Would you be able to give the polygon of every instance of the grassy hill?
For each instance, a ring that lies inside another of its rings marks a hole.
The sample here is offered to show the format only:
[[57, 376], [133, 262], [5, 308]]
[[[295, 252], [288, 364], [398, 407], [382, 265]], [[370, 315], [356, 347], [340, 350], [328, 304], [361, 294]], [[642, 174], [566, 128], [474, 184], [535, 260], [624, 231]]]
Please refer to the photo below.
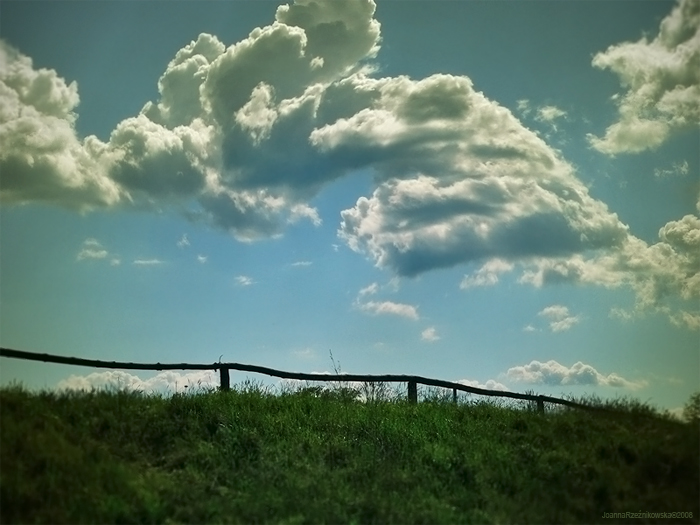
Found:
[[348, 389], [329, 391], [316, 388], [274, 394], [250, 384], [227, 392], [205, 392], [167, 397], [120, 391], [83, 393], [30, 393], [18, 386], [0, 389], [0, 518], [3, 523], [371, 523], [593, 523], [631, 522], [603, 517], [604, 513], [637, 512], [692, 512], [692, 519], [635, 518], [634, 523], [697, 523], [700, 512], [700, 438], [698, 424], [681, 423], [636, 403], [617, 403], [616, 412], [549, 411], [545, 414], [476, 400], [456, 405], [440, 397], [413, 405], [386, 396], [360, 403]]

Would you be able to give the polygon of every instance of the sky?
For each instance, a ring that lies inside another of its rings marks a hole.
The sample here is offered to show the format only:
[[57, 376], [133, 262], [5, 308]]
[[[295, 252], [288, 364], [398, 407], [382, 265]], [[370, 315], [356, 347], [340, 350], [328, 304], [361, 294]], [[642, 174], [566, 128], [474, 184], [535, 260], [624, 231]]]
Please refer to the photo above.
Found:
[[[339, 363], [342, 372], [362, 374], [415, 374], [489, 388], [561, 396], [631, 397], [676, 411], [700, 385], [700, 1], [591, 1], [324, 1], [80, 2], [32, 2], [4, 1], [0, 6], [0, 345], [8, 348], [86, 358], [142, 362], [239, 362], [301, 372], [332, 372]], [[0, 385], [20, 382], [30, 388], [86, 388], [111, 384], [148, 390], [182, 391], [185, 385], [218, 383], [214, 372], [134, 373], [0, 359]]]

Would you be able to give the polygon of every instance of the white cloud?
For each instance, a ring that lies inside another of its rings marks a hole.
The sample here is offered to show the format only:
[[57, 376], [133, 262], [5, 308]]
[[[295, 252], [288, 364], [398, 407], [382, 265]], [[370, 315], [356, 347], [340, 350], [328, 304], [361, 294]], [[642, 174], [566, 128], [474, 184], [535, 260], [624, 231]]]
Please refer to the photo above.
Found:
[[570, 315], [568, 308], [562, 305], [552, 305], [545, 308], [537, 314], [546, 318], [550, 324], [550, 328], [552, 332], [559, 332], [568, 330], [580, 321], [580, 317]]
[[103, 248], [100, 242], [92, 238], [87, 238], [83, 243], [82, 247], [77, 256], [77, 260], [79, 261], [87, 259], [102, 259], [107, 258], [109, 254], [107, 250]]
[[630, 321], [635, 317], [635, 313], [623, 308], [614, 307], [609, 310], [609, 317], [614, 319], [618, 319], [625, 322]]
[[675, 130], [697, 127], [700, 117], [700, 11], [697, 0], [679, 0], [669, 15], [662, 20], [658, 35], [651, 42], [645, 37], [636, 42], [627, 42], [611, 46], [606, 51], [596, 54], [592, 62], [594, 67], [608, 69], [617, 74], [623, 87], [628, 90], [621, 96], [616, 96], [620, 120], [607, 128], [604, 137], [588, 136], [591, 145], [600, 152], [610, 155], [621, 153], [634, 153], [658, 147]]
[[517, 110], [521, 112], [524, 116], [528, 116], [532, 109], [531, 108], [530, 101], [527, 99], [521, 99], [517, 101]]
[[51, 69], [34, 69], [31, 59], [0, 40], [0, 142], [3, 146], [0, 152], [0, 201], [4, 204], [20, 204], [30, 202], [41, 202], [55, 204], [81, 211], [112, 205], [121, 199], [119, 186], [108, 178], [104, 170], [90, 155], [91, 146], [95, 139], [89, 136], [82, 144], [76, 134], [74, 125], [76, 118], [74, 111], [79, 102], [78, 89], [76, 82], [68, 84]]
[[377, 80], [357, 77], [347, 81], [355, 84], [355, 90], [373, 94], [377, 98], [372, 107], [313, 131], [311, 139], [323, 153], [345, 157], [354, 152], [353, 158], [371, 158], [381, 182], [370, 198], [361, 197], [353, 208], [343, 211], [339, 235], [353, 250], [367, 254], [379, 266], [389, 268], [399, 275], [412, 276], [431, 269], [498, 258], [508, 262], [540, 256], [550, 257], [618, 246], [628, 235], [628, 230], [606, 206], [590, 196], [586, 187], [576, 178], [573, 168], [535, 134], [523, 126], [509, 111], [474, 91], [468, 78], [446, 75], [435, 75], [419, 82], [402, 77]]
[[190, 245], [190, 243], [187, 234], [183, 234], [179, 241], [177, 241], [177, 246], [180, 248], [184, 248]]
[[681, 163], [673, 163], [670, 168], [662, 169], [658, 168], [654, 169], [654, 174], [657, 178], [661, 178], [678, 175], [683, 176], [687, 175], [689, 172], [689, 165], [686, 159]]
[[320, 226], [318, 212], [307, 204], [325, 182], [343, 174], [318, 156], [306, 138], [314, 127], [315, 113], [328, 83], [364, 69], [363, 60], [377, 55], [380, 24], [373, 18], [375, 3], [363, 0], [343, 2], [300, 3], [278, 7], [273, 25], [254, 29], [247, 38], [227, 48], [215, 36], [203, 34], [178, 52], [158, 82], [159, 100], [147, 103], [140, 114], [120, 122], [106, 143], [92, 136], [80, 142], [73, 127], [78, 99], [77, 84], [68, 85], [51, 70], [34, 70], [30, 59], [4, 43], [0, 49], [3, 65], [0, 89], [0, 135], [4, 146], [0, 158], [3, 174], [0, 197], [4, 203], [44, 201], [84, 210], [99, 206], [123, 206], [160, 211], [166, 207], [174, 210], [197, 209], [185, 213], [188, 218], [227, 230], [242, 241], [280, 235], [286, 225], [303, 219]]
[[101, 259], [107, 257], [108, 253], [106, 250], [102, 249], [87, 248], [83, 248], [79, 253], [77, 257], [78, 260], [89, 259]]
[[56, 388], [60, 390], [77, 390], [112, 389], [116, 388], [147, 393], [182, 393], [190, 391], [196, 392], [198, 388], [218, 388], [218, 380], [215, 371], [193, 371], [189, 372], [167, 371], [162, 371], [152, 378], [144, 380], [132, 374], [122, 371], [115, 371], [95, 372], [85, 376], [73, 375], [66, 379], [60, 381]]
[[[288, 225], [303, 220], [319, 226], [322, 218], [310, 203], [326, 184], [366, 167], [375, 173], [375, 190], [342, 212], [339, 236], [348, 246], [398, 276], [413, 276], [430, 270], [464, 264], [482, 265], [479, 271], [463, 280], [462, 287], [493, 284], [509, 267], [523, 266], [520, 282], [541, 286], [555, 281], [633, 287], [641, 307], [659, 307], [668, 295], [694, 300], [700, 283], [697, 258], [674, 239], [650, 246], [630, 235], [627, 226], [589, 193], [572, 166], [508, 110], [475, 90], [469, 77], [437, 74], [417, 81], [404, 76], [374, 79], [370, 61], [377, 53], [381, 33], [372, 1], [348, 0], [343, 2], [323, 1], [280, 6], [271, 25], [254, 29], [247, 38], [227, 47], [214, 36], [203, 34], [177, 52], [158, 82], [158, 99], [117, 125], [106, 143], [93, 136], [80, 140], [75, 131], [78, 88], [47, 69], [34, 69], [30, 59], [3, 42], [0, 49], [0, 142], [0, 200], [4, 204], [47, 201], [83, 211], [108, 206], [183, 213], [191, 221], [223, 229], [241, 241], [280, 236]], [[653, 112], [626, 112], [620, 122], [644, 121], [639, 129], [625, 124], [619, 135], [639, 133], [646, 142], [696, 115], [697, 68], [688, 70], [687, 61], [697, 60], [697, 16], [692, 1], [684, 0], [662, 24], [660, 34], [652, 43], [620, 44], [600, 55], [596, 63], [620, 74], [631, 90], [619, 103], [622, 112], [648, 95], [656, 101]], [[564, 116], [559, 108], [540, 107], [536, 117], [554, 122]], [[648, 71], [651, 95], [637, 85], [637, 71], [643, 81]], [[526, 99], [518, 101], [518, 111], [536, 111]], [[655, 53], [634, 55], [633, 49]], [[688, 217], [668, 224], [689, 223]]]
[[544, 105], [535, 108], [529, 99], [521, 99], [516, 102], [516, 109], [522, 116], [528, 118], [534, 110], [534, 119], [535, 121], [549, 124], [554, 131], [557, 131], [556, 120], [568, 117], [568, 113], [555, 105]]
[[672, 323], [677, 326], [685, 327], [691, 330], [700, 330], [700, 311], [693, 312], [681, 310], [674, 314], [669, 314], [669, 317]]
[[534, 361], [527, 365], [509, 368], [506, 375], [510, 380], [533, 384], [540, 384], [552, 386], [565, 385], [589, 385], [636, 389], [647, 385], [645, 381], [630, 381], [614, 373], [607, 375], [602, 374], [594, 368], [579, 361], [570, 367], [562, 365], [556, 361], [551, 360], [545, 363]]
[[307, 267], [312, 265], [313, 263], [310, 261], [299, 261], [292, 263], [292, 266], [295, 267]]
[[137, 259], [133, 261], [133, 264], [139, 266], [155, 266], [159, 265], [164, 264], [164, 261], [157, 259], [153, 258], [155, 259]]
[[[560, 283], [596, 284], [609, 288], [627, 286], [634, 290], [636, 297], [634, 310], [636, 315], [651, 309], [666, 314], [671, 318], [684, 318], [679, 312], [674, 312], [666, 303], [668, 298], [674, 297], [695, 305], [700, 297], [700, 218], [688, 214], [680, 220], [667, 223], [659, 231], [660, 242], [650, 245], [630, 235], [620, 247], [585, 258], [578, 254], [570, 257], [533, 260], [518, 281], [538, 286]], [[611, 313], [612, 317], [625, 318], [625, 313]], [[692, 327], [692, 323], [675, 323], [681, 325]]]
[[197, 255], [197, 261], [202, 264], [206, 263], [208, 259], [208, 257], [203, 255]]
[[[360, 290], [354, 303], [355, 307], [363, 311], [377, 315], [387, 314], [401, 316], [415, 320], [419, 319], [417, 308], [411, 305], [389, 301], [374, 301], [362, 302], [364, 297], [376, 295], [380, 289], [379, 283], [374, 282]], [[395, 279], [391, 279], [385, 287], [388, 287], [394, 291], [398, 290], [398, 284]]]
[[533, 326], [529, 324], [523, 328], [524, 333], [525, 332], [534, 332], [538, 330]]
[[421, 332], [421, 339], [425, 341], [432, 342], [439, 340], [440, 338], [436, 331], [437, 330], [433, 327], [428, 327], [430, 328], [427, 328]]
[[255, 283], [252, 278], [244, 275], [240, 275], [235, 277], [235, 281], [237, 285], [242, 286], [249, 286]]
[[511, 271], [514, 266], [512, 264], [497, 258], [491, 260], [486, 263], [474, 274], [470, 276], [465, 276], [460, 285], [460, 289], [467, 289], [471, 287], [482, 286], [492, 286], [498, 283], [499, 279], [498, 274]]
[[82, 242], [82, 246], [76, 258], [78, 262], [89, 259], [98, 260], [105, 260], [109, 259], [109, 266], [118, 266], [122, 263], [120, 257], [111, 253], [106, 249], [102, 245], [99, 241], [93, 238], [89, 238]]
[[272, 103], [273, 95], [273, 87], [262, 82], [253, 89], [250, 100], [239, 109], [235, 117], [236, 122], [240, 125], [242, 129], [250, 134], [254, 144], [259, 144], [261, 140], [269, 138], [269, 134], [278, 114]]
[[373, 295], [377, 293], [379, 289], [379, 284], [375, 282], [362, 289], [358, 292], [358, 297], [362, 297], [366, 295]]
[[534, 119], [542, 122], [553, 123], [558, 119], [563, 118], [567, 116], [567, 112], [555, 106], [549, 105], [538, 108], [537, 113]]
[[[416, 236], [455, 230], [447, 240], [461, 244], [473, 236], [496, 237], [521, 236], [523, 227], [535, 231], [538, 219], [548, 222], [573, 245], [575, 239], [609, 235], [622, 228], [617, 219], [591, 199], [565, 163], [535, 135], [522, 127], [509, 112], [473, 90], [470, 79], [440, 74], [416, 82], [406, 77], [371, 79], [363, 60], [373, 57], [378, 48], [380, 24], [373, 18], [375, 3], [356, 0], [280, 6], [275, 24], [253, 30], [247, 39], [227, 48], [212, 35], [203, 34], [178, 52], [159, 81], [160, 101], [146, 104], [141, 114], [119, 123], [106, 144], [91, 136], [82, 147], [94, 173], [101, 173], [116, 192], [110, 203], [154, 209], [185, 209], [182, 204], [195, 201], [199, 212], [187, 211], [187, 217], [227, 230], [242, 241], [280, 235], [286, 224], [303, 219], [320, 225], [319, 212], [307, 204], [324, 184], [362, 166], [374, 166], [382, 183], [374, 198], [422, 185], [430, 192], [427, 202], [417, 198], [411, 210], [418, 220], [406, 222], [387, 242], [405, 247], [406, 259], [416, 260], [415, 245], [424, 241]], [[359, 250], [363, 244], [353, 222], [352, 209], [344, 212], [344, 239]], [[438, 249], [445, 257], [436, 266], [470, 260], [484, 252], [477, 244], [473, 254], [455, 254], [453, 248]], [[378, 238], [371, 256], [380, 256], [385, 242]], [[414, 226], [424, 226], [420, 232], [410, 232]], [[491, 257], [504, 255], [495, 250]]]
[[411, 305], [389, 301], [382, 301], [380, 302], [371, 301], [364, 303], [356, 303], [361, 310], [377, 315], [385, 315], [383, 314], [394, 315], [404, 317], [414, 320], [418, 320], [419, 316], [416, 307]]
[[491, 390], [506, 391], [510, 390], [506, 386], [492, 379], [488, 379], [486, 383], [480, 383], [479, 381], [475, 380], [462, 379], [455, 382], [468, 386], [485, 389]]

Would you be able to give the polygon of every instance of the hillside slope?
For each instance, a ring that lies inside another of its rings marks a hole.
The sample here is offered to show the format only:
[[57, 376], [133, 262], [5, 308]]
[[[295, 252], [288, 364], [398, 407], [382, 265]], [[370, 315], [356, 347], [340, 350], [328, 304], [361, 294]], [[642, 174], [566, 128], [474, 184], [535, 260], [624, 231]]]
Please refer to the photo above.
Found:
[[123, 392], [63, 393], [29, 393], [19, 387], [0, 389], [0, 516], [2, 523], [93, 523], [98, 522], [155, 523], [607, 523], [630, 520], [604, 519], [604, 513], [635, 512], [690, 512], [692, 519], [634, 518], [635, 523], [697, 523], [700, 512], [700, 434], [697, 426], [631, 410], [617, 414], [565, 411], [544, 414], [476, 402], [456, 405], [439, 400], [412, 405], [402, 401], [359, 402], [341, 392], [329, 393], [317, 389], [274, 395], [256, 388], [165, 397]]

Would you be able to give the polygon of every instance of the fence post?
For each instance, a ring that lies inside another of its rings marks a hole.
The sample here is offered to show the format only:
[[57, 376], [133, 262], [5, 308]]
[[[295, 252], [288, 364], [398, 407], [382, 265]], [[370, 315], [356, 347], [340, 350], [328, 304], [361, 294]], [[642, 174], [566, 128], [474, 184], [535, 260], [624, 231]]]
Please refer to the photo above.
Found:
[[537, 409], [538, 413], [544, 414], [544, 402], [541, 395], [539, 395], [537, 401]]
[[229, 368], [223, 366], [219, 368], [220, 376], [220, 391], [226, 391], [230, 390], [230, 385]]
[[417, 403], [417, 383], [414, 381], [409, 381], [408, 384], [408, 399], [409, 403]]

